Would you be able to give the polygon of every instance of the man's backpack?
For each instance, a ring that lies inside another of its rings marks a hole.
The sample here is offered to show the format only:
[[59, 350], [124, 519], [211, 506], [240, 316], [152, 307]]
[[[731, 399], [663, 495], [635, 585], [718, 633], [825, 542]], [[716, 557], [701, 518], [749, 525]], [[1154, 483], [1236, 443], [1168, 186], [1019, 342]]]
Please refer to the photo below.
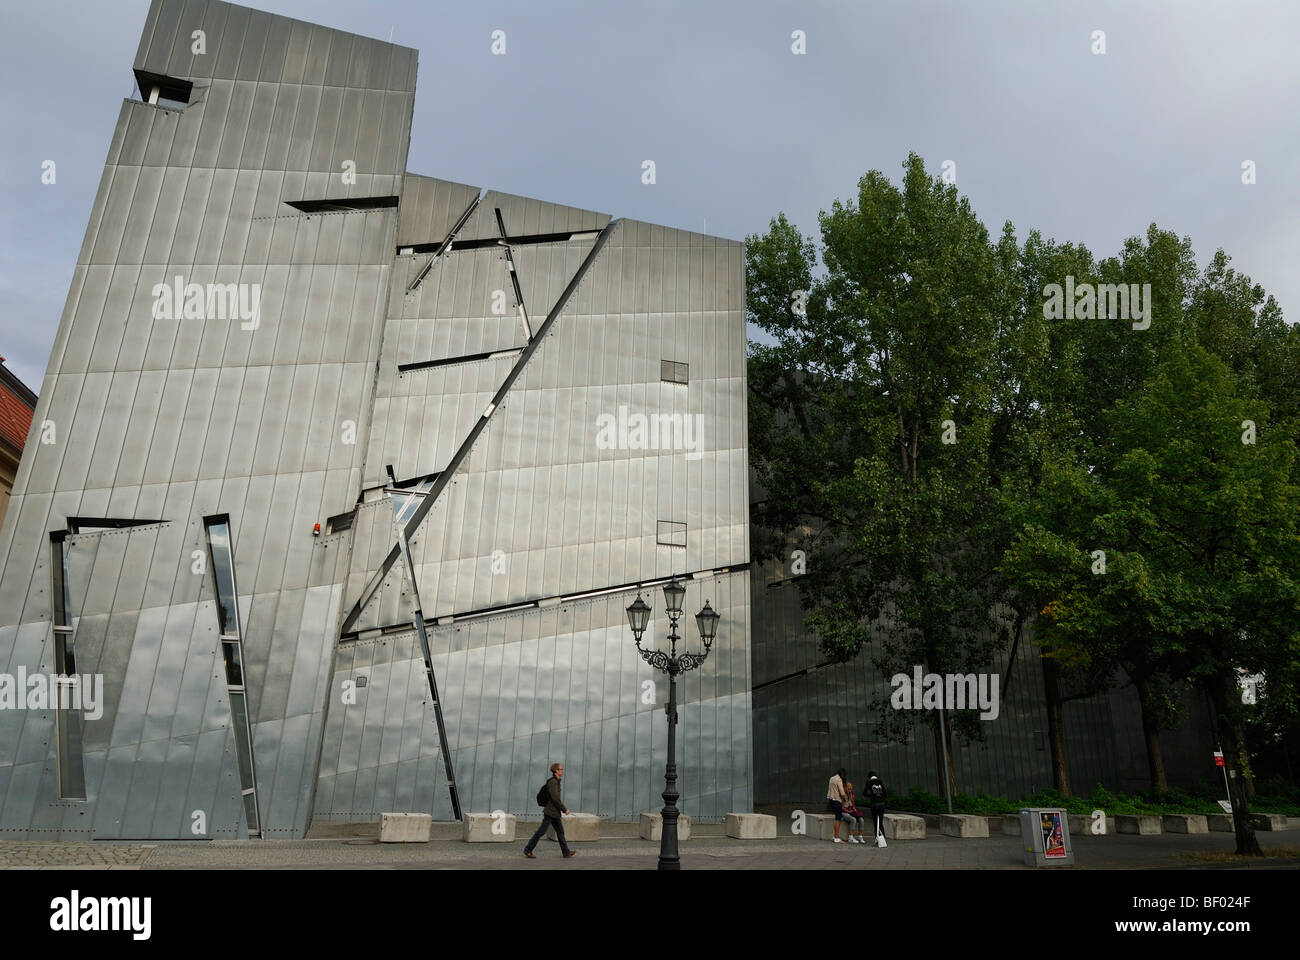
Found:
[[541, 786], [536, 797], [536, 801], [540, 807], [546, 807], [550, 801], [549, 788], [548, 790], [549, 780]]
[[885, 795], [885, 790], [882, 783], [877, 780], [873, 780], [869, 787], [869, 793], [873, 803], [883, 802]]

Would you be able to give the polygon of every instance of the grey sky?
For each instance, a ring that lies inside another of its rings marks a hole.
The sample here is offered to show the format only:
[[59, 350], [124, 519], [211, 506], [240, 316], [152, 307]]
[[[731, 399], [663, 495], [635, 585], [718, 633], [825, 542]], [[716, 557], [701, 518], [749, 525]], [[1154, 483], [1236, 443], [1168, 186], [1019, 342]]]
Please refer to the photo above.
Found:
[[[855, 194], [857, 179], [873, 167], [897, 179], [909, 149], [920, 153], [934, 174], [945, 159], [956, 161], [959, 187], [994, 234], [1010, 218], [1022, 239], [1031, 227], [1107, 256], [1152, 221], [1191, 238], [1202, 265], [1218, 246], [1275, 297], [1292, 322], [1300, 309], [1300, 175], [1300, 129], [1294, 100], [1300, 88], [1300, 4], [1293, 2], [959, 2], [667, 2], [520, 0], [454, 3], [425, 0], [256, 0], [264, 10], [416, 47], [420, 62], [410, 171], [689, 229], [738, 238], [760, 230], [781, 209], [806, 233], [816, 230], [816, 211]], [[0, 0], [0, 75], [5, 91], [0, 169], [0, 355], [34, 389], [39, 390], [122, 98], [135, 95], [131, 67], [149, 0]], [[1258, 184], [1241, 184], [1242, 161], [1256, 161]], [[490, 34], [506, 30], [507, 53], [492, 56]], [[57, 163], [57, 184], [41, 184], [42, 161]], [[791, 32], [806, 31], [807, 54], [791, 53]], [[641, 184], [641, 163], [655, 160], [657, 184]], [[1106, 31], [1106, 55], [1091, 54], [1091, 33]]]

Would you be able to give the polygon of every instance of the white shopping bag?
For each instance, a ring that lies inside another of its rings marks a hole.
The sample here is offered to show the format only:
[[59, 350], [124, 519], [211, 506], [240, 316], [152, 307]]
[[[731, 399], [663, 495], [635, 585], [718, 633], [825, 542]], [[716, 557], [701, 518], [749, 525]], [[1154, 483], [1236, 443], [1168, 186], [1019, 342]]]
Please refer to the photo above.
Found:
[[882, 831], [878, 831], [876, 837], [876, 844], [878, 848], [883, 848], [887, 847], [886, 839]]

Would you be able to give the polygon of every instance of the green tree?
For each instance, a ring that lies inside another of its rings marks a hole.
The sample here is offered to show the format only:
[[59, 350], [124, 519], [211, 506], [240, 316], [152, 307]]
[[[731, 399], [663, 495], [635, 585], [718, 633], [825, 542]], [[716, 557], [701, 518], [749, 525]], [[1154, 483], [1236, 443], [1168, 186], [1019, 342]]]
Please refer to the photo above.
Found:
[[[993, 481], [993, 390], [998, 309], [1009, 288], [998, 251], [964, 197], [926, 172], [919, 157], [911, 155], [899, 187], [875, 170], [862, 177], [856, 201], [837, 202], [819, 217], [824, 274], [813, 280], [814, 249], [782, 216], [766, 234], [746, 242], [750, 319], [777, 341], [751, 347], [751, 431], [764, 434], [750, 448], [760, 486], [771, 493], [754, 510], [760, 526], [807, 543], [808, 575], [799, 580], [808, 625], [832, 659], [851, 659], [874, 637], [879, 640], [877, 663], [885, 674], [908, 673], [919, 663], [936, 673], [988, 671], [999, 625], [993, 612], [1001, 586], [994, 562], [997, 515]], [[936, 717], [926, 716], [934, 728], [936, 758], [947, 752], [949, 765], [938, 773], [956, 793], [950, 726], [943, 740]], [[806, 313], [791, 308], [791, 295], [809, 283]], [[967, 715], [951, 719], [970, 735], [978, 731]], [[755, 543], [756, 553], [776, 547]]]

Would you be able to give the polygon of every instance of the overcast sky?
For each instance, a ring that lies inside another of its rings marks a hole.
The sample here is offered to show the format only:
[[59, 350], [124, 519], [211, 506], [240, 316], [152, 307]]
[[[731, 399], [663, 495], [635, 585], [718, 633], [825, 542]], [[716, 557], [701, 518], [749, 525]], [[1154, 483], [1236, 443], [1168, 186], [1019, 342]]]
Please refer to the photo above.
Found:
[[[420, 68], [408, 169], [415, 172], [688, 229], [742, 240], [782, 210], [806, 233], [815, 231], [817, 211], [855, 194], [858, 177], [874, 167], [897, 179], [909, 150], [919, 152], [936, 175], [945, 159], [956, 162], [957, 184], [994, 235], [1009, 218], [1022, 238], [1032, 228], [1107, 256], [1151, 222], [1191, 237], [1202, 265], [1218, 246], [1277, 299], [1291, 322], [1300, 316], [1300, 112], [1300, 3], [1047, 0], [917, 2], [560, 0], [258, 0], [265, 10], [418, 48]], [[135, 95], [131, 68], [149, 0], [0, 0], [0, 76], [5, 92], [0, 160], [0, 354], [25, 382], [39, 390], [122, 98]], [[56, 160], [57, 184], [41, 185], [41, 164]], [[506, 55], [491, 54], [491, 33], [506, 31]], [[645, 159], [656, 161], [657, 184], [640, 182]], [[1244, 160], [1256, 162], [1257, 184], [1242, 185]], [[1092, 54], [1093, 30], [1105, 30], [1106, 54]], [[791, 53], [795, 29], [806, 33], [806, 55]]]

